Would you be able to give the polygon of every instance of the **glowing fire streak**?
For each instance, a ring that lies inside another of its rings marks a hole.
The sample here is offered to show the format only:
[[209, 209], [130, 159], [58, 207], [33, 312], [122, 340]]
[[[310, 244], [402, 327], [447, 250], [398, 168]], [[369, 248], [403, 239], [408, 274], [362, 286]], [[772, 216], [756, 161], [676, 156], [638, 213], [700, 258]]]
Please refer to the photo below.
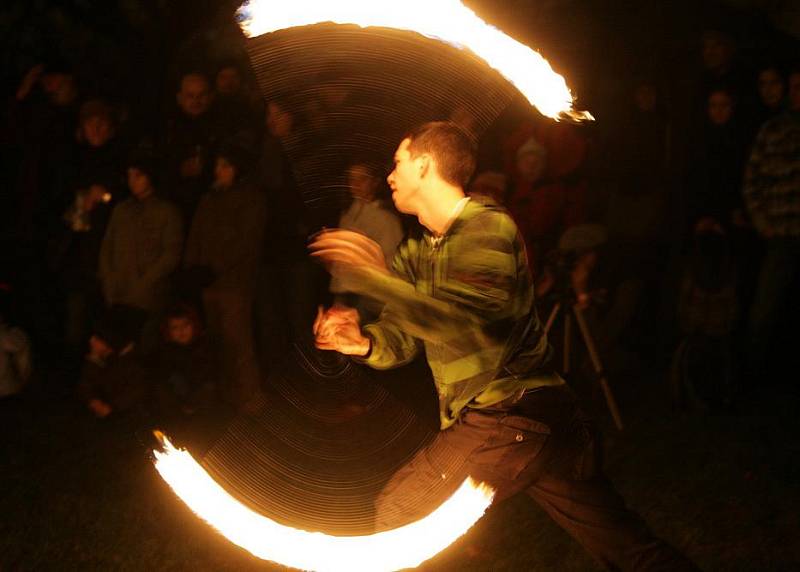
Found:
[[259, 558], [306, 570], [331, 571], [384, 571], [415, 567], [439, 552], [465, 533], [480, 518], [491, 503], [494, 493], [489, 487], [476, 483], [470, 478], [464, 481], [456, 493], [428, 516], [418, 521], [396, 529], [367, 536], [353, 537], [340, 537], [308, 532], [281, 525], [247, 508], [217, 484], [187, 451], [176, 449], [164, 435], [156, 432], [163, 445], [163, 451], [154, 451], [156, 469], [179, 497], [197, 514], [230, 540]]
[[327, 22], [339, 24], [353, 24], [363, 27], [374, 26], [410, 30], [461, 48], [467, 48], [508, 79], [542, 114], [555, 119], [567, 117], [577, 121], [592, 120], [591, 113], [572, 110], [573, 98], [563, 77], [553, 71], [549, 63], [537, 52], [487, 24], [458, 0], [369, 0], [292, 0], [288, 2], [273, 0], [251, 0], [239, 10], [242, 28], [248, 36], [253, 37], [283, 29]]

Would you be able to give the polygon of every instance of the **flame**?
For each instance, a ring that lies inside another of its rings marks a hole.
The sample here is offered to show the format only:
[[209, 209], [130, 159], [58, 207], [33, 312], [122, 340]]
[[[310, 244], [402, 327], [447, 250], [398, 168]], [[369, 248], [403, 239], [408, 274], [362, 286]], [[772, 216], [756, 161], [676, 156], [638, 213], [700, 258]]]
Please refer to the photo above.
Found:
[[397, 529], [366, 536], [341, 537], [309, 532], [282, 525], [247, 508], [217, 484], [187, 451], [175, 448], [164, 434], [156, 432], [164, 451], [154, 451], [156, 469], [173, 490], [193, 511], [230, 540], [259, 558], [306, 570], [331, 571], [387, 571], [415, 567], [444, 549], [470, 529], [491, 503], [495, 491], [468, 478], [453, 495], [427, 517]]
[[458, 0], [370, 0], [334, 0], [330, 1], [308, 0], [275, 1], [265, 0], [251, 0], [239, 9], [240, 25], [247, 36], [253, 37], [283, 29], [327, 22], [339, 24], [353, 24], [363, 27], [375, 26], [408, 30], [451, 44], [460, 49], [467, 48], [504, 76], [544, 115], [556, 119], [568, 118], [575, 121], [594, 120], [589, 112], [573, 110], [573, 98], [562, 76], [554, 72], [548, 61], [535, 51], [486, 23]]

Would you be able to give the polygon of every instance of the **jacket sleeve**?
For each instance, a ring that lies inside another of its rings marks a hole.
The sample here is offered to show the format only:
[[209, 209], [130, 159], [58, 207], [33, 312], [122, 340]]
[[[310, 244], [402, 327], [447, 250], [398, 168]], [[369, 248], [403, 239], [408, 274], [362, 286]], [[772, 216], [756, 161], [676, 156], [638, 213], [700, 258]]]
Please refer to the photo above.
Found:
[[[468, 222], [460, 232], [447, 261], [447, 273], [437, 281], [434, 296], [417, 291], [411, 282], [403, 279], [402, 275], [390, 276], [374, 271], [366, 271], [358, 286], [359, 291], [387, 304], [378, 324], [364, 328], [373, 338], [373, 350], [366, 362], [371, 365], [384, 359], [385, 345], [392, 348], [391, 355], [397, 354], [404, 355], [403, 350], [409, 347], [408, 337], [435, 343], [455, 343], [462, 348], [475, 350], [490, 344], [488, 324], [502, 318], [511, 301], [517, 272], [514, 250], [515, 227], [508, 217], [487, 213]], [[404, 243], [397, 255], [402, 259], [406, 253]], [[374, 330], [388, 327], [388, 333]]]
[[[405, 332], [402, 328], [402, 322], [391, 305], [385, 305], [377, 322], [368, 325], [363, 328], [364, 334], [371, 338], [371, 349], [368, 357], [356, 359], [376, 369], [388, 369], [401, 366], [412, 361], [419, 352], [421, 344], [419, 339]], [[392, 262], [392, 270], [398, 281], [404, 284], [411, 285], [413, 280], [413, 272], [408, 255], [407, 245], [403, 244], [396, 252]]]
[[746, 208], [755, 228], [762, 234], [769, 229], [769, 224], [766, 211], [767, 204], [766, 195], [770, 180], [763, 171], [764, 152], [768, 144], [769, 136], [769, 124], [766, 124], [759, 132], [754, 143], [745, 169], [743, 191], [743, 197]]

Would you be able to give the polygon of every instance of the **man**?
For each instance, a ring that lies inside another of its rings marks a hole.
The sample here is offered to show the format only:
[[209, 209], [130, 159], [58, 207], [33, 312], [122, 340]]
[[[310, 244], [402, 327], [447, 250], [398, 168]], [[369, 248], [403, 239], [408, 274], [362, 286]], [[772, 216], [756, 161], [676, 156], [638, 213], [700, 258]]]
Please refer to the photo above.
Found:
[[754, 374], [765, 374], [769, 348], [784, 309], [791, 299], [791, 286], [800, 268], [800, 67], [789, 74], [789, 110], [764, 123], [753, 145], [746, 169], [743, 190], [744, 203], [753, 225], [766, 244], [766, 254], [761, 268], [754, 300], [750, 312], [750, 365]]
[[202, 296], [209, 335], [221, 345], [223, 376], [227, 384], [221, 391], [231, 402], [245, 411], [255, 411], [259, 406], [261, 375], [255, 352], [252, 321], [257, 276], [262, 255], [267, 211], [265, 196], [246, 183], [246, 175], [252, 161], [249, 151], [231, 143], [222, 146], [216, 155], [215, 180], [211, 190], [201, 198], [190, 230], [184, 255], [184, 264], [189, 268], [206, 268], [213, 276], [213, 280], [203, 291]]
[[361, 327], [353, 310], [336, 308], [320, 312], [314, 327], [318, 347], [348, 354], [375, 368], [390, 368], [410, 361], [423, 347], [439, 393], [442, 432], [391, 479], [377, 501], [377, 527], [381, 529], [424, 516], [420, 510], [437, 480], [446, 480], [449, 473], [463, 471], [497, 489], [496, 501], [524, 490], [607, 568], [674, 570], [694, 568], [689, 561], [652, 535], [638, 516], [629, 511], [599, 468], [594, 430], [576, 406], [571, 392], [548, 366], [551, 351], [533, 306], [533, 292], [524, 247], [514, 222], [500, 207], [467, 199], [463, 190], [474, 170], [474, 152], [469, 139], [454, 123], [428, 123], [411, 132], [399, 145], [388, 180], [397, 210], [416, 216], [425, 230], [401, 243], [389, 273], [379, 247], [361, 235], [339, 230], [321, 234], [311, 246], [313, 254], [339, 271], [352, 288], [386, 303], [378, 322]]
[[210, 183], [213, 168], [211, 161], [219, 136], [220, 129], [218, 118], [212, 111], [213, 96], [209, 80], [204, 74], [197, 72], [189, 72], [182, 75], [176, 95], [176, 113], [170, 118], [163, 143], [163, 152], [167, 160], [167, 187], [170, 199], [177, 204], [188, 226], [201, 196]]

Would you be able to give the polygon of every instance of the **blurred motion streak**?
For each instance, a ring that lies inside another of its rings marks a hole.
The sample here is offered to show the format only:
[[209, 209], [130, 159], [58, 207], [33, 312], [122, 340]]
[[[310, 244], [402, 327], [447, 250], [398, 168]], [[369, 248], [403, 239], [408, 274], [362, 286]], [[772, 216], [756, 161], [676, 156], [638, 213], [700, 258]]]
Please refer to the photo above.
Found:
[[395, 529], [366, 536], [340, 537], [305, 531], [282, 525], [251, 510], [218, 485], [188, 451], [176, 448], [163, 433], [155, 431], [163, 450], [154, 450], [155, 467], [177, 495], [197, 514], [231, 541], [259, 558], [306, 570], [329, 571], [387, 571], [415, 567], [444, 549], [470, 529], [481, 517], [491, 503], [494, 493], [492, 489], [467, 478], [451, 497], [425, 518]]
[[554, 72], [548, 61], [531, 48], [515, 40], [482, 20], [458, 0], [406, 0], [402, 3], [386, 0], [339, 0], [332, 2], [321, 2], [317, 0], [293, 0], [289, 2], [270, 0], [251, 0], [243, 5], [238, 12], [241, 27], [247, 36], [254, 37], [284, 29], [328, 22], [339, 24], [353, 24], [362, 27], [381, 27], [408, 30], [452, 45], [460, 49], [468, 49], [505, 77], [544, 115], [556, 120], [567, 119], [578, 122], [594, 119], [589, 112], [573, 110], [573, 97], [562, 76]]

